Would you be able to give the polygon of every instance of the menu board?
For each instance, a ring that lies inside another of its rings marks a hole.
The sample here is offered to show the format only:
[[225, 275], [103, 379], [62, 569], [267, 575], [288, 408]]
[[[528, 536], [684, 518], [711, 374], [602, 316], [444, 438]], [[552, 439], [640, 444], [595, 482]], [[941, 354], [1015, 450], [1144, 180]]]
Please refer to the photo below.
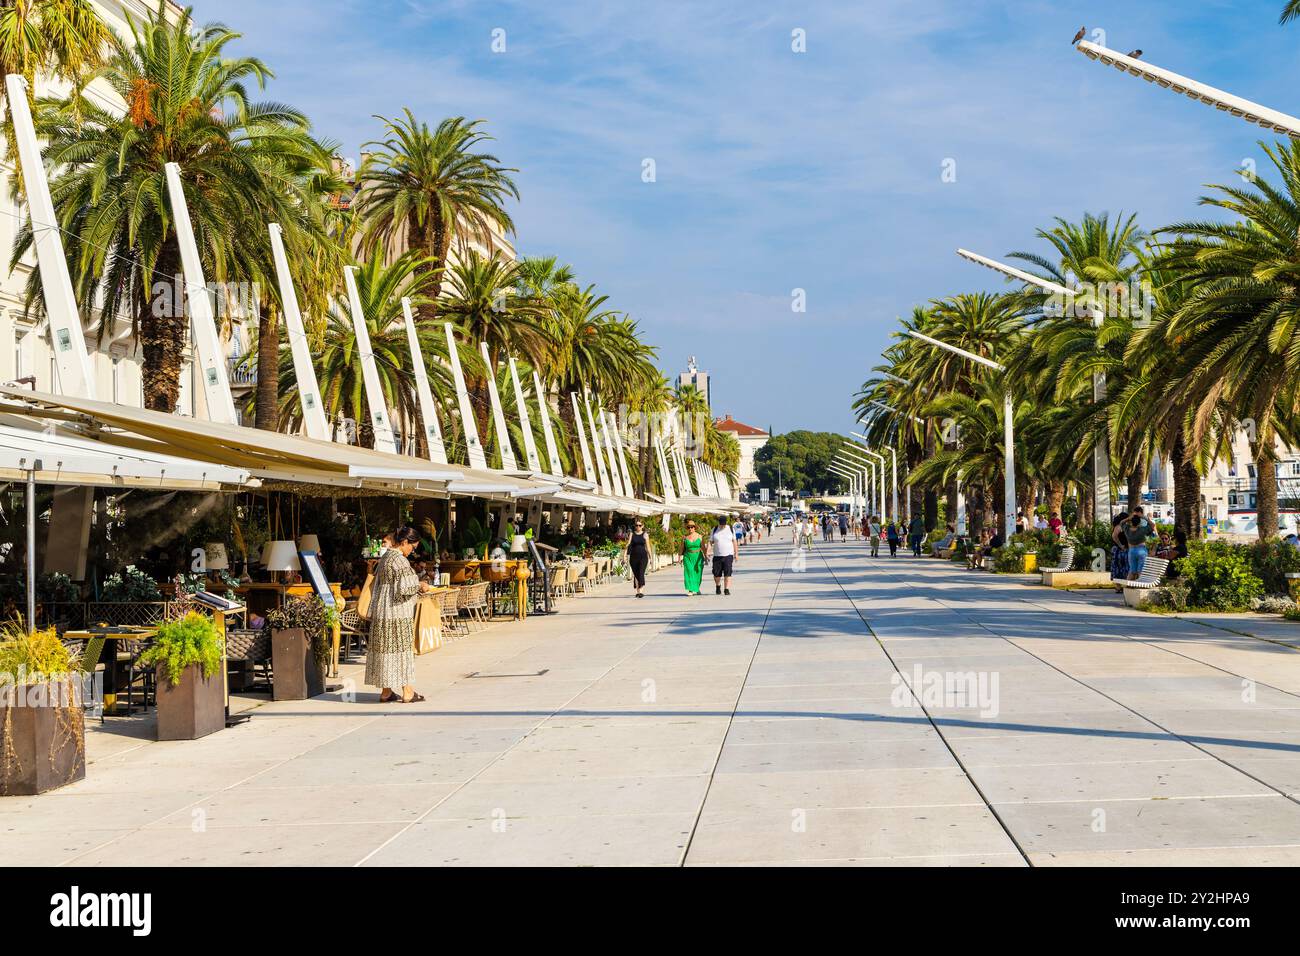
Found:
[[299, 551], [299, 558], [302, 569], [316, 594], [327, 607], [336, 607], [336, 599], [330, 587], [318, 553], [314, 551]]

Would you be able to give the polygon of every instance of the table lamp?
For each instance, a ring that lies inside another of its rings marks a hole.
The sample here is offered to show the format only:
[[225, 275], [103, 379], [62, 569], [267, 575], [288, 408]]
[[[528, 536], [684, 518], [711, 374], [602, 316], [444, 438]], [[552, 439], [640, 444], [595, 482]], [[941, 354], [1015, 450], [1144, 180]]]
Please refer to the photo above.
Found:
[[226, 548], [223, 542], [211, 542], [204, 545], [205, 555], [205, 569], [210, 572], [228, 570], [230, 566]]
[[269, 543], [263, 554], [263, 565], [269, 572], [295, 572], [301, 569], [295, 542], [291, 540], [276, 540]]
[[305, 552], [313, 552], [320, 554], [321, 550], [319, 538], [317, 534], [304, 534], [299, 538], [298, 545], [298, 550]]
[[520, 534], [515, 534], [512, 538], [510, 549], [511, 553], [528, 553], [528, 548], [527, 539], [526, 535]]

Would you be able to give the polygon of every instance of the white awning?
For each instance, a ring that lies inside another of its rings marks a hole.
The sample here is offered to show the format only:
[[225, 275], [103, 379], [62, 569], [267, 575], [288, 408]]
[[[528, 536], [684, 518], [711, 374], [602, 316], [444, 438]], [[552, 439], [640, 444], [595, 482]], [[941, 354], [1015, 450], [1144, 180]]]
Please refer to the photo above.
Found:
[[26, 480], [29, 472], [35, 470], [35, 480], [41, 484], [105, 487], [151, 488], [161, 490], [213, 490], [257, 484], [246, 469], [235, 468], [154, 452], [125, 449], [89, 438], [61, 434], [56, 430], [42, 429], [15, 417], [0, 425], [0, 480]]

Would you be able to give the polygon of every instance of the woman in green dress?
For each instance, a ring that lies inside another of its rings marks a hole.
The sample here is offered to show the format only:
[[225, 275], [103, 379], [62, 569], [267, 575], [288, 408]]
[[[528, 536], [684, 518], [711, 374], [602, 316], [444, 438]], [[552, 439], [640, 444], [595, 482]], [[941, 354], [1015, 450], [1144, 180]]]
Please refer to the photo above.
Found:
[[704, 562], [704, 540], [698, 532], [694, 521], [688, 521], [686, 527], [686, 535], [682, 545], [684, 583], [687, 594], [699, 595], [700, 591]]

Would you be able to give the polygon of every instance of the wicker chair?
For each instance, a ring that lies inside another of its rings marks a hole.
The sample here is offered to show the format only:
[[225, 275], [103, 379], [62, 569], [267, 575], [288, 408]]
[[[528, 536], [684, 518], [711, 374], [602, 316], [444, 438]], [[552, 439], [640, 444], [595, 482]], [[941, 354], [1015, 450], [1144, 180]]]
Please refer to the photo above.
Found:
[[351, 652], [354, 644], [359, 655], [367, 645], [369, 622], [361, 618], [355, 604], [346, 608], [340, 613], [340, 625], [341, 651], [344, 662], [352, 662]]
[[436, 596], [440, 605], [440, 613], [443, 626], [443, 641], [458, 640], [461, 635], [457, 633], [460, 629], [459, 620], [459, 599], [457, 590], [437, 592]]
[[480, 582], [469, 587], [466, 608], [469, 616], [474, 619], [482, 626], [487, 626], [490, 603], [489, 594], [490, 582]]

